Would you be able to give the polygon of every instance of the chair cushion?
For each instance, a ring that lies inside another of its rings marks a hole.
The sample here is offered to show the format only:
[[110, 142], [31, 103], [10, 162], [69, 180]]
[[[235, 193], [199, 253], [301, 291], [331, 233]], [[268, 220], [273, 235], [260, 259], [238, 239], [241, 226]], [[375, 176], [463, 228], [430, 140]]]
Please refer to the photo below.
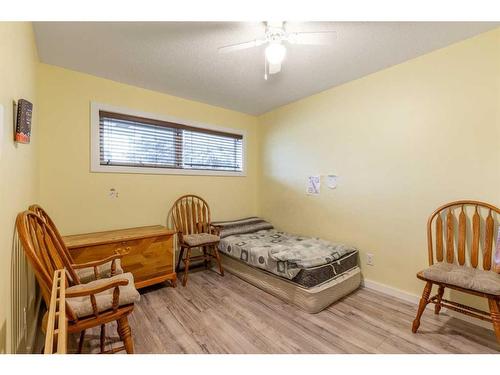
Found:
[[[100, 279], [84, 284], [75, 285], [71, 287], [67, 288], [66, 292], [79, 291], [83, 289], [99, 287], [109, 282], [117, 280], [125, 279], [129, 281], [128, 285], [119, 287], [120, 292], [119, 299], [119, 307], [137, 302], [140, 300], [140, 295], [134, 285], [134, 279], [132, 273], [124, 273], [105, 279]], [[90, 296], [84, 296], [82, 297], [77, 297], [67, 298], [67, 302], [78, 318], [93, 315], [93, 310], [90, 298]], [[114, 289], [113, 287], [95, 295], [96, 297], [97, 307], [99, 312], [103, 312], [112, 308], [113, 293]]]
[[452, 264], [444, 262], [440, 262], [431, 266], [422, 272], [424, 277], [432, 281], [445, 283], [483, 293], [494, 295], [500, 295], [500, 275], [493, 271], [487, 271], [466, 266], [461, 266], [456, 264]]
[[202, 245], [214, 243], [220, 241], [220, 237], [216, 235], [205, 233], [198, 233], [200, 234], [196, 234], [184, 235], [182, 238], [185, 243], [190, 246], [200, 246]]
[[[75, 270], [79, 278], [81, 283], [87, 283], [95, 280], [94, 267], [86, 267], [88, 268], [77, 269]], [[99, 278], [107, 278], [111, 277], [111, 267], [112, 261], [104, 264], [97, 267]], [[115, 262], [116, 270], [115, 275], [123, 274], [123, 270], [121, 267], [121, 263], [119, 258]]]

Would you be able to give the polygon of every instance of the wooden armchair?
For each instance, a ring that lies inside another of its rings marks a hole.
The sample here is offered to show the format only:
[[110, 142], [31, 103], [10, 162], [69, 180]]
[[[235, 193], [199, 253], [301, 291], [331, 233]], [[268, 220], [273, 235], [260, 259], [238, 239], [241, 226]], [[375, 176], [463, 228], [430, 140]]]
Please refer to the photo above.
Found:
[[[180, 251], [176, 272], [179, 272], [180, 263], [184, 261], [184, 272], [182, 285], [186, 287], [188, 277], [190, 261], [204, 259], [206, 269], [212, 258], [216, 260], [218, 265], [220, 274], [224, 277], [224, 273], [217, 247], [220, 240], [219, 236], [213, 232], [211, 223], [210, 210], [207, 202], [200, 197], [193, 195], [186, 195], [179, 198], [173, 205], [171, 210], [171, 214], [174, 225], [178, 235]], [[204, 253], [199, 256], [191, 257], [191, 249], [200, 247]]]
[[[121, 266], [121, 260], [125, 253], [117, 253], [111, 256], [95, 261], [83, 263], [76, 263], [66, 246], [63, 246], [64, 253], [63, 256], [72, 266], [76, 274], [71, 276], [78, 278], [79, 283], [85, 283], [102, 278], [112, 277], [118, 274], [122, 274], [123, 270]], [[39, 215], [52, 229], [59, 242], [64, 245], [64, 241], [57, 227], [51, 218], [41, 206], [37, 205], [31, 205], [28, 209]]]
[[[492, 322], [497, 339], [500, 342], [500, 251], [493, 252], [495, 227], [498, 231], [498, 221], [500, 214], [500, 209], [492, 205], [476, 201], [465, 200], [452, 202], [444, 205], [435, 210], [429, 218], [427, 226], [429, 268], [418, 273], [417, 277], [426, 282], [419, 305], [417, 314], [412, 326], [413, 333], [417, 333], [422, 315], [428, 303], [435, 303], [435, 314], [439, 314], [441, 306], [479, 319]], [[443, 294], [446, 287], [462, 292], [482, 297], [487, 298], [489, 306], [489, 313], [475, 308], [444, 299]], [[438, 285], [438, 291], [436, 295], [430, 297], [433, 284]]]
[[66, 273], [64, 269], [58, 269], [54, 274], [52, 286], [50, 303], [48, 307], [47, 316], [47, 321], [44, 354], [67, 354], [67, 330], [66, 299], [65, 295], [66, 283]]
[[105, 324], [117, 320], [118, 328], [118, 333], [124, 344], [122, 347], [106, 351], [112, 353], [125, 349], [129, 353], [133, 353], [133, 343], [130, 328], [128, 322], [128, 315], [133, 312], [134, 304], [141, 298], [134, 286], [133, 276], [129, 273], [118, 275], [105, 279], [100, 279], [84, 284], [80, 282], [74, 268], [65, 255], [64, 245], [51, 227], [38, 215], [31, 211], [26, 211], [17, 215], [16, 227], [25, 252], [32, 266], [46, 305], [50, 306], [52, 283], [52, 278], [57, 269], [66, 269], [68, 277], [65, 294], [66, 300], [65, 308], [68, 321], [68, 333], [80, 333], [78, 352], [81, 352], [86, 329], [101, 326], [101, 353], [104, 353]]

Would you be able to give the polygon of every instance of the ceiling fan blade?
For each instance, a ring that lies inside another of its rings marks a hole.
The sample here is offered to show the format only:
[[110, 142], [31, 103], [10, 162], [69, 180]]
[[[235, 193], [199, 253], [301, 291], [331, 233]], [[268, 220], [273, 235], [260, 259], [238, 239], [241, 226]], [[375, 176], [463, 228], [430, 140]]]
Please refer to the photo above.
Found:
[[261, 45], [265, 43], [265, 39], [258, 39], [250, 41], [226, 46], [218, 48], [218, 52], [222, 53], [226, 53], [235, 51], [240, 50], [256, 47]]
[[268, 64], [268, 71], [270, 75], [278, 73], [281, 71], [281, 63], [277, 64]]
[[292, 44], [318, 45], [326, 45], [334, 43], [337, 39], [337, 31], [322, 31], [320, 32], [305, 32], [289, 33], [287, 40]]

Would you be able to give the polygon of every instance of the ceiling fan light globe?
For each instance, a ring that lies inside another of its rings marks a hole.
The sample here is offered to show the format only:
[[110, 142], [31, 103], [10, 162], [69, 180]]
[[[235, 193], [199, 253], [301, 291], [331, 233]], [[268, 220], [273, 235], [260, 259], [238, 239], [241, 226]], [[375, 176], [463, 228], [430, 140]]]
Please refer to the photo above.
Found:
[[269, 64], [281, 64], [285, 57], [286, 53], [286, 49], [284, 45], [280, 43], [271, 43], [266, 47], [265, 51], [265, 55], [266, 59]]

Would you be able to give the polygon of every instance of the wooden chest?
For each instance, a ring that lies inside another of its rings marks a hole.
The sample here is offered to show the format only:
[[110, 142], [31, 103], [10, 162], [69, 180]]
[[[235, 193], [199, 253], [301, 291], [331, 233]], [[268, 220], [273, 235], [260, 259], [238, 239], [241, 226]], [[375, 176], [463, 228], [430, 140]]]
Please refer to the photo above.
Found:
[[65, 236], [64, 240], [76, 263], [98, 260], [116, 253], [116, 251], [126, 253], [122, 260], [122, 266], [125, 272], [131, 272], [134, 277], [136, 287], [140, 288], [170, 280], [175, 287], [176, 280], [173, 244], [174, 231], [162, 226], [141, 227], [85, 234]]

